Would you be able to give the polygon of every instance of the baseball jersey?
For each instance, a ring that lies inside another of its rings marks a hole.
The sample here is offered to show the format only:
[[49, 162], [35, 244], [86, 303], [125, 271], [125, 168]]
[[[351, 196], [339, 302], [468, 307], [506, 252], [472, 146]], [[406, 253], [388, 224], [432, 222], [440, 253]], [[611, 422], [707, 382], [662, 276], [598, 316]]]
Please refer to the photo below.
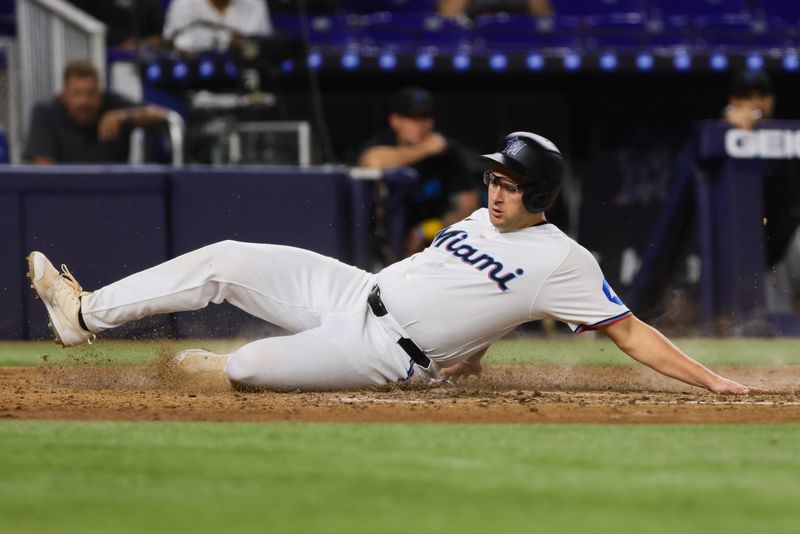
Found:
[[492, 225], [486, 208], [481, 208], [464, 220], [441, 231], [425, 250], [382, 270], [377, 277], [383, 301], [390, 313], [429, 357], [446, 366], [467, 358], [523, 323], [550, 317], [565, 322], [577, 333], [602, 327], [627, 318], [632, 315], [606, 281], [594, 256], [551, 223], [503, 233]]

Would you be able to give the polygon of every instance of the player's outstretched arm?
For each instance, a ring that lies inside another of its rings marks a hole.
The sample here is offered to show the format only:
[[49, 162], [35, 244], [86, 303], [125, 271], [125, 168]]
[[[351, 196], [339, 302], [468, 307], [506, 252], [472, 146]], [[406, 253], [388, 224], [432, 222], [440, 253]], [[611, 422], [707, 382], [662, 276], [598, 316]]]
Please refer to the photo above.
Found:
[[688, 384], [704, 388], [717, 393], [725, 393], [742, 394], [763, 392], [767, 390], [760, 388], [748, 387], [718, 375], [685, 354], [656, 329], [634, 317], [626, 319], [603, 328], [603, 332], [624, 352], [636, 360], [667, 376], [680, 380]]

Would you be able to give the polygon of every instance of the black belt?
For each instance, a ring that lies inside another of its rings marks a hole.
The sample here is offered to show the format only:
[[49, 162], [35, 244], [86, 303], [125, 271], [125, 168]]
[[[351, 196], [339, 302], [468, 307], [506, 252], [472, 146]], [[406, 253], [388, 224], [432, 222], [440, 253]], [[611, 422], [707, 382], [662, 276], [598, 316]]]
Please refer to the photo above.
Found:
[[[431, 361], [419, 347], [410, 338], [400, 338], [397, 342], [416, 364], [425, 369], [429, 368]], [[375, 316], [380, 317], [387, 315], [388, 311], [381, 299], [379, 286], [375, 285], [369, 295], [367, 301]]]

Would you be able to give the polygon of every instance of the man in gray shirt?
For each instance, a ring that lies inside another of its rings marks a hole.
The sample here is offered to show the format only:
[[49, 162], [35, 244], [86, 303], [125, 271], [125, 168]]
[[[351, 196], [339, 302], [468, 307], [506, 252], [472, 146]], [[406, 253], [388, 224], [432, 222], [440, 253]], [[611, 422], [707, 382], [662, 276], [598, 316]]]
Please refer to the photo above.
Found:
[[89, 63], [84, 61], [75, 61], [68, 64], [64, 73], [64, 86], [60, 95], [48, 101], [37, 104], [32, 113], [28, 140], [23, 156], [25, 161], [37, 164], [72, 163], [124, 163], [128, 161], [129, 137], [133, 128], [149, 126], [165, 122], [168, 110], [154, 105], [138, 106], [129, 100], [112, 92], [105, 92], [100, 89], [97, 70]]

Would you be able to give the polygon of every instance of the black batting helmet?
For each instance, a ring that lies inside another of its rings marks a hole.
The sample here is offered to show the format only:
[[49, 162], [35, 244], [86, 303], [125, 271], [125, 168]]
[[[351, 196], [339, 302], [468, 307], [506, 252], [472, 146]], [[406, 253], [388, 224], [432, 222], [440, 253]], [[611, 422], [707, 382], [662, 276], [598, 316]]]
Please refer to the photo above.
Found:
[[554, 202], [560, 190], [563, 179], [564, 165], [560, 151], [551, 141], [539, 135], [530, 132], [518, 131], [507, 135], [504, 139], [504, 147], [498, 152], [481, 156], [521, 177], [520, 184], [523, 190], [523, 204], [528, 211], [534, 213], [542, 212], [550, 208]]

